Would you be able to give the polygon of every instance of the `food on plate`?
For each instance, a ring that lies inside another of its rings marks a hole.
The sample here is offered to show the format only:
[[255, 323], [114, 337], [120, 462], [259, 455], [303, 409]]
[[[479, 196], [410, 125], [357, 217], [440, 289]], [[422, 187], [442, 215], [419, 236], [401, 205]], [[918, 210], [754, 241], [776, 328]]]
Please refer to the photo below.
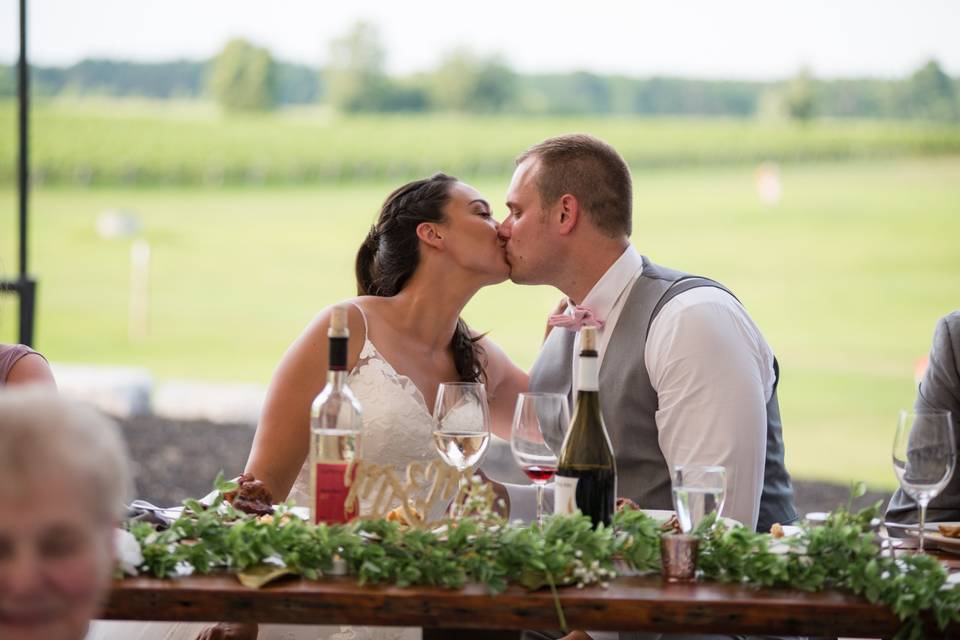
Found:
[[249, 514], [261, 516], [273, 513], [273, 497], [265, 485], [251, 474], [244, 474], [237, 479], [238, 489], [224, 494], [224, 498], [235, 508]]
[[[406, 526], [414, 526], [424, 523], [424, 516], [419, 510], [409, 505], [406, 510], [401, 504], [386, 514], [386, 521], [394, 521]], [[411, 522], [411, 517], [415, 520]]]
[[940, 534], [946, 537], [953, 538], [960, 538], [960, 524], [940, 524], [938, 527]]
[[670, 518], [663, 522], [660, 527], [661, 531], [667, 533], [682, 533], [682, 528], [679, 520], [676, 514], [672, 514]]
[[634, 509], [639, 509], [639, 506], [635, 502], [628, 498], [624, 497], [618, 497], [616, 500], [615, 507], [616, 511], [620, 511], [627, 507]]
[[779, 523], [774, 523], [771, 527], [770, 532], [773, 538], [779, 539], [784, 537], [785, 533], [783, 526]]

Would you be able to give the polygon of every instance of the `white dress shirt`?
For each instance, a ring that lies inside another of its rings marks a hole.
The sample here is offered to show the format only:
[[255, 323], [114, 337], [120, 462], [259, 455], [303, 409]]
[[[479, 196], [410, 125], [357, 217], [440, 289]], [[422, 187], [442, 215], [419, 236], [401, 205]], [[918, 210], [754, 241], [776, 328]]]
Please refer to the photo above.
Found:
[[[715, 287], [699, 287], [679, 294], [666, 303], [651, 324], [644, 352], [645, 363], [653, 389], [658, 393], [659, 408], [655, 417], [661, 450], [669, 468], [677, 464], [722, 465], [726, 468], [727, 484], [723, 515], [735, 519], [751, 529], [756, 528], [764, 473], [767, 429], [766, 404], [772, 394], [775, 378], [772, 351], [742, 306], [730, 295]], [[605, 324], [598, 331], [598, 357], [601, 365], [611, 336], [634, 283], [642, 273], [642, 257], [631, 244], [595, 285], [581, 303], [590, 307]], [[510, 490], [511, 517], [529, 519], [532, 505], [527, 491]], [[572, 381], [577, 382], [578, 335], [574, 345]]]

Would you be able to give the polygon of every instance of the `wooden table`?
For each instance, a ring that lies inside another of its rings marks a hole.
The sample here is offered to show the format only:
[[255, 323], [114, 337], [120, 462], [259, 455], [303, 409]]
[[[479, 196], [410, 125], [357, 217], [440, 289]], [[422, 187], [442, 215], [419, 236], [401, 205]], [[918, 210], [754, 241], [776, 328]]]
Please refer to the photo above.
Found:
[[[416, 626], [435, 629], [555, 629], [559, 626], [550, 590], [528, 592], [516, 586], [497, 596], [489, 596], [483, 587], [472, 584], [461, 590], [383, 586], [358, 587], [354, 578], [331, 578], [318, 581], [287, 579], [257, 591], [243, 587], [229, 574], [169, 580], [139, 578], [116, 581], [104, 614], [104, 619], [206, 621], [249, 621], [298, 624], [327, 624], [344, 623], [391, 626]], [[762, 634], [864, 637], [891, 637], [901, 624], [886, 607], [868, 604], [864, 599], [841, 592], [806, 593], [784, 590], [761, 590], [717, 583], [666, 584], [657, 576], [617, 578], [608, 588], [560, 589], [560, 599], [569, 627], [582, 629], [737, 634]], [[445, 635], [434, 631], [424, 635], [435, 639]], [[951, 635], [960, 636], [960, 629], [950, 628]]]

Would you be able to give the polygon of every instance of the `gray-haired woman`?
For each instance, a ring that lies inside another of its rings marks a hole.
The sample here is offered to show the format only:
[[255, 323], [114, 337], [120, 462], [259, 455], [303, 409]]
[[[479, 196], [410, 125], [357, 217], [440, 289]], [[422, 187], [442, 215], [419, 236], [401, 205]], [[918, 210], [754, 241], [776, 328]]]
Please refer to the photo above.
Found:
[[90, 619], [96, 615], [111, 581], [114, 564], [114, 530], [131, 491], [131, 477], [125, 445], [115, 424], [88, 407], [62, 398], [49, 389], [0, 389], [0, 638], [7, 640], [78, 640], [85, 637]]

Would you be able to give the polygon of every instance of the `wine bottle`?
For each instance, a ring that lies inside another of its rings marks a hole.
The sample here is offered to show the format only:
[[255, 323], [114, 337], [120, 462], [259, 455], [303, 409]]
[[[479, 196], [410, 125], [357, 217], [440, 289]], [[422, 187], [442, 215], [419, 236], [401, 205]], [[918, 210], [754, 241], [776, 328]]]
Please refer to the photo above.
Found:
[[610, 526], [614, 511], [616, 495], [616, 466], [610, 439], [604, 424], [599, 400], [598, 381], [597, 333], [595, 327], [584, 327], [580, 332], [580, 349], [578, 379], [578, 391], [570, 427], [563, 441], [555, 479], [555, 514], [570, 514], [578, 510], [591, 518], [594, 527], [601, 523]]
[[347, 522], [358, 515], [358, 506], [355, 500], [348, 504], [349, 483], [355, 468], [352, 463], [359, 462], [360, 441], [362, 424], [361, 406], [347, 384], [347, 348], [349, 337], [346, 306], [333, 308], [330, 326], [328, 330], [329, 350], [328, 381], [325, 387], [312, 403], [310, 423], [310, 459], [312, 506], [312, 518], [314, 522], [339, 523]]

